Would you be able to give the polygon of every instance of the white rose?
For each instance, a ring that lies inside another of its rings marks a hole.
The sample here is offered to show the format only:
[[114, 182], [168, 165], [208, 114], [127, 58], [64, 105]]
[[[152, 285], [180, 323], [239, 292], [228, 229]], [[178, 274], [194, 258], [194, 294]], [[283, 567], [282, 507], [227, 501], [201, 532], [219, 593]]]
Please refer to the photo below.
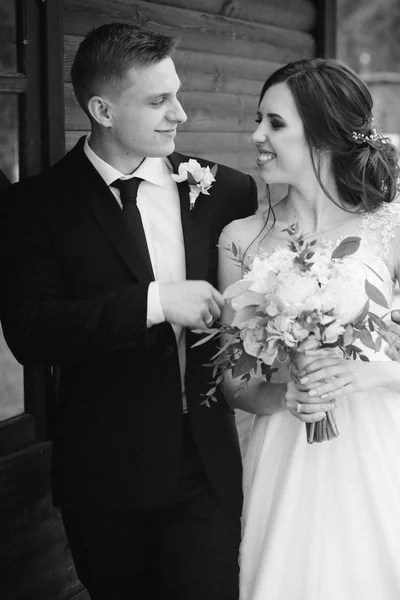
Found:
[[263, 330], [260, 328], [251, 329], [247, 328], [241, 331], [241, 336], [243, 343], [244, 349], [247, 354], [257, 357], [262, 349], [263, 335]]
[[292, 334], [294, 338], [298, 341], [302, 341], [308, 337], [309, 333], [309, 331], [305, 328], [297, 321], [295, 321], [292, 326]]
[[344, 328], [338, 321], [334, 321], [333, 323], [323, 330], [322, 336], [322, 340], [324, 343], [331, 344], [337, 342], [339, 336], [344, 332]]
[[270, 341], [267, 345], [261, 352], [258, 357], [267, 365], [272, 366], [277, 356], [278, 352], [278, 347], [275, 341]]
[[306, 276], [302, 276], [301, 274], [289, 273], [282, 277], [278, 275], [280, 282], [277, 293], [282, 299], [285, 302], [290, 305], [296, 305], [305, 301], [309, 296], [315, 295], [319, 292], [318, 282], [314, 277]]

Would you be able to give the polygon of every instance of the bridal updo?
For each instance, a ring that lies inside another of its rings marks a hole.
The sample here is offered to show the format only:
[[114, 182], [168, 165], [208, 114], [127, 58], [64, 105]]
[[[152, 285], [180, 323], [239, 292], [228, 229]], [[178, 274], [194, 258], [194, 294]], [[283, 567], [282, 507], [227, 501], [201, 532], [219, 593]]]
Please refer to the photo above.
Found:
[[266, 81], [261, 91], [260, 102], [268, 89], [277, 83], [286, 83], [291, 92], [300, 115], [302, 119], [315, 173], [322, 188], [329, 198], [333, 200], [321, 181], [321, 152], [327, 151], [331, 152], [333, 172], [341, 200], [345, 204], [361, 211], [373, 211], [383, 203], [393, 201], [398, 191], [399, 179], [399, 153], [389, 139], [382, 136], [375, 127], [372, 114], [373, 101], [368, 88], [352, 70], [332, 59], [316, 59], [302, 60], [288, 64], [274, 72]]

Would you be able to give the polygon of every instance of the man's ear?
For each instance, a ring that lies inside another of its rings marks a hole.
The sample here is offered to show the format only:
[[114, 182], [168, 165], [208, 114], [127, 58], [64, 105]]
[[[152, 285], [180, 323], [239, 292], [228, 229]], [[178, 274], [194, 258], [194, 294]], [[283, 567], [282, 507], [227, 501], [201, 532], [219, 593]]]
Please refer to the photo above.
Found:
[[107, 100], [100, 96], [94, 96], [89, 99], [88, 105], [88, 111], [94, 121], [101, 125], [103, 127], [109, 128], [112, 124], [112, 120], [110, 112], [110, 108], [109, 104]]

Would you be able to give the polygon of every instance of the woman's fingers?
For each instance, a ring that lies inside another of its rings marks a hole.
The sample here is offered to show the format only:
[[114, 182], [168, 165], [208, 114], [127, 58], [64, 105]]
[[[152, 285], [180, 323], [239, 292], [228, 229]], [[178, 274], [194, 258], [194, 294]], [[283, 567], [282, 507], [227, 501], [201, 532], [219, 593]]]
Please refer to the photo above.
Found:
[[308, 392], [304, 392], [299, 389], [298, 385], [293, 382], [289, 382], [284, 399], [284, 408], [288, 409], [295, 417], [305, 422], [315, 422], [320, 420], [324, 417], [326, 412], [332, 409], [335, 405], [331, 401], [323, 400], [322, 402], [321, 398], [313, 398], [309, 396]]
[[303, 370], [302, 375], [300, 379], [301, 384], [308, 385], [334, 377], [340, 376], [343, 374], [348, 374], [350, 369], [347, 361], [335, 359], [325, 359], [323, 360], [318, 360], [311, 363]]
[[326, 415], [326, 413], [321, 411], [316, 413], [309, 414], [305, 413], [299, 413], [293, 409], [289, 409], [292, 415], [300, 420], [305, 423], [311, 423], [319, 421], [323, 419]]

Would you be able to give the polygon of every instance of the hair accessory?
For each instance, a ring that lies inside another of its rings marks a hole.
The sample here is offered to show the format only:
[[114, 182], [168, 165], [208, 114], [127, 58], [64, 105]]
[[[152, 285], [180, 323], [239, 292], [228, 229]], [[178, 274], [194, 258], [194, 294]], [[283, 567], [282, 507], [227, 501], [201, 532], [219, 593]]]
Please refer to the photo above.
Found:
[[372, 133], [368, 134], [352, 131], [352, 138], [355, 142], [360, 143], [368, 143], [373, 146], [375, 142], [379, 142], [382, 144], [387, 144], [391, 141], [379, 134], [374, 124], [373, 117], [368, 121], [370, 125]]

